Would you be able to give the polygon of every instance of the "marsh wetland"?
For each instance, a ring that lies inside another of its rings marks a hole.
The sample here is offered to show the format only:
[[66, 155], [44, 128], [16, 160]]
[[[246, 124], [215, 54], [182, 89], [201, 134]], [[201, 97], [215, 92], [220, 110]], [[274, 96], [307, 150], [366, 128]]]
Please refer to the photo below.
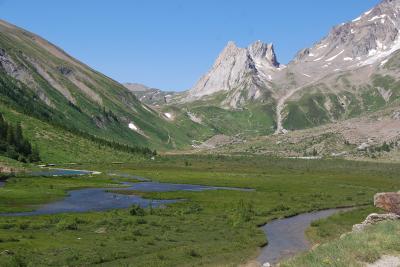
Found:
[[[306, 237], [310, 245], [335, 239], [342, 233], [350, 230], [354, 221], [360, 220], [373, 210], [371, 200], [375, 192], [396, 190], [400, 185], [400, 165], [356, 162], [337, 160], [309, 160], [232, 156], [163, 156], [153, 160], [120, 164], [81, 164], [76, 168], [102, 172], [96, 175], [66, 176], [39, 176], [19, 175], [10, 178], [0, 190], [0, 213], [32, 212], [48, 205], [64, 201], [71, 197], [71, 192], [81, 192], [85, 190], [101, 190], [102, 194], [117, 196], [114, 200], [141, 198], [147, 203], [161, 202], [163, 206], [132, 203], [126, 206], [104, 210], [88, 211], [66, 210], [62, 213], [31, 216], [0, 216], [0, 266], [77, 266], [81, 265], [124, 266], [237, 266], [258, 258], [269, 241], [272, 247], [275, 237], [267, 232], [267, 237], [260, 226], [270, 222], [272, 226], [276, 219], [287, 218], [304, 213], [342, 207], [356, 207], [343, 215], [336, 215], [318, 223], [311, 223], [311, 228], [306, 229]], [[135, 180], [131, 177], [143, 177], [157, 182]], [[167, 186], [169, 190], [161, 190], [160, 186]], [[340, 216], [340, 221], [334, 218]]]

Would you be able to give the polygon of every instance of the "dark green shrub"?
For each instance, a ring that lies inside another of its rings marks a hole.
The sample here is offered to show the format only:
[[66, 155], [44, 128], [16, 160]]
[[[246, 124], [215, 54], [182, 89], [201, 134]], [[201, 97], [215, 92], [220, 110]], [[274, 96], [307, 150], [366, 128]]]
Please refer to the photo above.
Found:
[[130, 210], [130, 212], [129, 210], [131, 216], [145, 216], [145, 210], [138, 205], [133, 205]]

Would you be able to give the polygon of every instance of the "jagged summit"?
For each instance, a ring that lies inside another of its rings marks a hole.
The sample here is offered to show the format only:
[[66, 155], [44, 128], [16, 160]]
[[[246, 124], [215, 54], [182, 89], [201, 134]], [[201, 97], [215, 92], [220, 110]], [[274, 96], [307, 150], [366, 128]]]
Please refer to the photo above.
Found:
[[[271, 75], [280, 65], [275, 54], [274, 49], [272, 44], [266, 44], [260, 41], [257, 41], [246, 48], [238, 48], [234, 42], [230, 41], [219, 55], [209, 72], [201, 78], [193, 88], [189, 90], [185, 99], [187, 101], [195, 100], [219, 92], [228, 91], [232, 92], [239, 88], [252, 91], [246, 96], [249, 98], [258, 98], [261, 94], [260, 90], [271, 80]], [[238, 107], [238, 102], [242, 100], [236, 96], [231, 96], [228, 105], [232, 107]]]
[[249, 46], [248, 49], [249, 52], [251, 57], [255, 60], [265, 60], [272, 66], [278, 68], [280, 65], [278, 61], [275, 53], [273, 44], [267, 44], [263, 42], [259, 40]]

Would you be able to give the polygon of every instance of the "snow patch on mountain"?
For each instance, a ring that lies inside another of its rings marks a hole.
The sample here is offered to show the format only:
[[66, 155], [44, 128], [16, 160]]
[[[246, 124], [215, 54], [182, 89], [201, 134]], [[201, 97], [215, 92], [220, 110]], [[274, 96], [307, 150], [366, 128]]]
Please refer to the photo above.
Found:
[[358, 64], [358, 66], [364, 66], [369, 65], [384, 59], [389, 56], [396, 51], [400, 49], [400, 35], [399, 35], [390, 48], [385, 50], [371, 50], [372, 52], [370, 53], [368, 58]]
[[129, 129], [136, 131], [140, 130], [139, 129], [133, 122], [130, 122], [128, 125]]
[[337, 54], [334, 56], [324, 61], [328, 62], [332, 61], [342, 54], [345, 50], [340, 51], [338, 54]]

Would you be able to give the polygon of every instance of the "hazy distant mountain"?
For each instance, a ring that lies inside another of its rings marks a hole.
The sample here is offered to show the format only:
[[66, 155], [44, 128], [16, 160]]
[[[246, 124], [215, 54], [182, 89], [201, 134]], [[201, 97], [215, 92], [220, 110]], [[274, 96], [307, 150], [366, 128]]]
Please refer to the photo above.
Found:
[[155, 106], [160, 105], [167, 104], [172, 96], [176, 94], [176, 92], [168, 91], [161, 91], [163, 90], [148, 87], [142, 84], [134, 83], [125, 83], [124, 86], [130, 91], [141, 101], [146, 104]]

